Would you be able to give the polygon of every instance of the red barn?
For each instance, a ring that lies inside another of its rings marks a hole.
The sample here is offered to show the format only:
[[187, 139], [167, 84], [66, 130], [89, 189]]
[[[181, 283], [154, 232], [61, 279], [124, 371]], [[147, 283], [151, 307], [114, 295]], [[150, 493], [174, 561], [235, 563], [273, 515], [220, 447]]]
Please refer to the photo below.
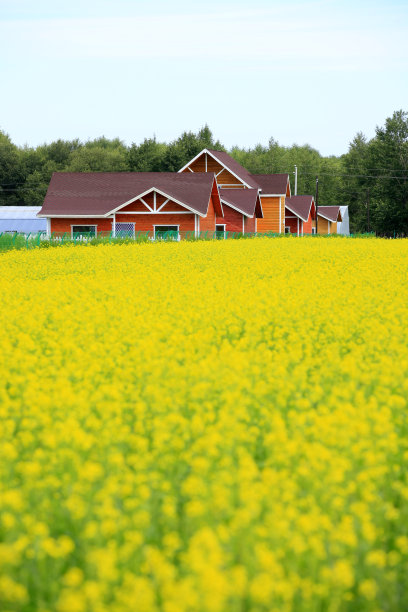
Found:
[[214, 174], [181, 174], [168, 172], [148, 173], [125, 172], [119, 173], [53, 173], [43, 206], [38, 216], [47, 218], [47, 233], [68, 233], [70, 237], [82, 232], [97, 235], [103, 232], [132, 236], [139, 231], [148, 232], [153, 237], [164, 232], [174, 232], [179, 238], [182, 232], [194, 232], [196, 236], [201, 231], [215, 231], [216, 215], [221, 218], [224, 214]]

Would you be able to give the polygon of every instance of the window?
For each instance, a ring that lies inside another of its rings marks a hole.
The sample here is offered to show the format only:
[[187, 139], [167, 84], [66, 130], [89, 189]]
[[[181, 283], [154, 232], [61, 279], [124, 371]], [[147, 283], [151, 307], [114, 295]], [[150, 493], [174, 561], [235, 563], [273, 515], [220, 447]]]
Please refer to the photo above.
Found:
[[97, 226], [95, 225], [73, 225], [72, 227], [71, 225], [72, 233], [72, 237], [75, 238], [79, 237], [80, 238], [84, 238], [95, 237], [97, 234]]
[[169, 226], [162, 226], [154, 225], [154, 231], [155, 239], [164, 240], [179, 240], [179, 225]]
[[117, 222], [115, 224], [115, 236], [119, 238], [134, 238], [135, 236], [135, 223]]
[[215, 234], [216, 239], [225, 239], [226, 235], [225, 229], [226, 225], [224, 224], [216, 225], [216, 226], [216, 236]]
[[316, 234], [316, 227], [312, 227], [312, 234]]
[[289, 226], [285, 226], [285, 234], [290, 234], [291, 232], [291, 228]]

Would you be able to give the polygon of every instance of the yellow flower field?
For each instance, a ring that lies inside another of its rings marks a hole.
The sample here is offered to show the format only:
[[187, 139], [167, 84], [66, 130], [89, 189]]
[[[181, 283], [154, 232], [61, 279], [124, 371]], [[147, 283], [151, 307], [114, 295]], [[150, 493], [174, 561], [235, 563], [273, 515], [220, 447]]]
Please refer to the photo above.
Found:
[[331, 238], [268, 238], [255, 240], [62, 247], [0, 254], [1, 294], [0, 327], [0, 608], [1, 612], [399, 612], [408, 609], [408, 420], [408, 241]]

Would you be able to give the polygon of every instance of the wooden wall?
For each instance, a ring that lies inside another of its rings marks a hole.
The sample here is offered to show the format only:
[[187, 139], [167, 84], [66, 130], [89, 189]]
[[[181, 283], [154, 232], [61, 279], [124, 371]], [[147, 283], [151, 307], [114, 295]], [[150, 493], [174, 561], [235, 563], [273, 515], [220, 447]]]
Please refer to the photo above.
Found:
[[285, 228], [290, 226], [290, 233], [292, 234], [296, 234], [297, 236], [298, 230], [298, 218], [299, 220], [299, 236], [303, 235], [302, 234], [302, 220], [297, 217], [296, 216], [296, 215], [289, 214], [289, 215], [285, 217]]
[[200, 217], [200, 232], [207, 231], [215, 232], [216, 216], [214, 208], [213, 200], [213, 196], [211, 196], [207, 214], [206, 218]]
[[[227, 185], [231, 187], [245, 188], [241, 181], [225, 169], [223, 171], [223, 166], [220, 164], [209, 155], [207, 155], [207, 172], [211, 172], [218, 174], [222, 170], [217, 179], [218, 186]], [[188, 167], [195, 172], [206, 172], [205, 153], [204, 153]], [[183, 172], [191, 173], [187, 167]]]
[[279, 205], [281, 205], [280, 213], [281, 217], [281, 232], [284, 233], [285, 215], [285, 204], [284, 206], [285, 198], [283, 197], [273, 197], [263, 196], [261, 195], [261, 201], [264, 218], [257, 220], [257, 232], [263, 233], [264, 232], [279, 232]]
[[329, 224], [328, 220], [319, 216], [317, 222], [317, 226], [318, 234], [325, 235], [329, 234]]
[[[244, 217], [245, 229], [245, 233], [251, 233], [257, 231], [256, 228], [256, 220], [255, 216], [251, 218], [247, 217]], [[259, 222], [259, 218], [257, 221]]]
[[102, 232], [112, 232], [112, 219], [104, 218], [89, 218], [57, 218], [59, 219], [53, 218], [51, 220], [51, 233], [55, 232], [58, 233], [68, 233], [71, 237], [71, 226], [74, 225], [97, 225], [97, 233]]
[[312, 234], [312, 217], [310, 213], [309, 216], [309, 217], [307, 222], [303, 222], [303, 233], [306, 234]]
[[145, 231], [153, 232], [155, 224], [164, 226], [169, 225], [178, 225], [181, 232], [186, 231], [195, 231], [195, 217], [194, 213], [184, 214], [160, 214], [148, 213], [145, 215], [140, 214], [134, 215], [116, 213], [116, 222], [135, 223], [135, 232], [140, 231], [147, 232]]
[[216, 216], [216, 224], [226, 224], [225, 231], [232, 232], [243, 232], [243, 220], [242, 222], [243, 215], [239, 212], [234, 209], [223, 203], [224, 216], [222, 217]]
[[[154, 229], [154, 225], [178, 225], [181, 232], [195, 230], [195, 214], [189, 211], [184, 207], [170, 200], [159, 213], [150, 213], [140, 200], [136, 200], [116, 213], [116, 222], [135, 223], [135, 232], [140, 231], [148, 231], [153, 233]], [[154, 196], [152, 192], [142, 198], [152, 209], [154, 206]], [[168, 199], [160, 194], [156, 194], [156, 210]], [[137, 214], [133, 215], [129, 213], [134, 211], [147, 213], [145, 214]], [[166, 215], [166, 211], [170, 211]]]

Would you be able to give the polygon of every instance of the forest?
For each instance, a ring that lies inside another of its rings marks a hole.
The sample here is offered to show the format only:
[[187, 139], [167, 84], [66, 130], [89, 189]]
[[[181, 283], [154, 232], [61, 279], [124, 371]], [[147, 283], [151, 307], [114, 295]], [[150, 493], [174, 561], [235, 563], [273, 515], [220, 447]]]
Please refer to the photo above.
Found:
[[108, 139], [103, 136], [87, 142], [60, 140], [34, 147], [15, 145], [6, 132], [0, 130], [0, 205], [41, 205], [53, 172], [148, 171], [177, 171], [204, 148], [225, 150], [252, 173], [290, 173], [292, 192], [294, 194], [294, 166], [298, 169], [298, 194], [316, 194], [316, 177], [318, 177], [318, 205], [349, 205], [351, 232], [375, 232], [380, 235], [408, 235], [408, 112], [397, 110], [381, 126], [377, 126], [374, 137], [370, 140], [358, 132], [344, 155], [324, 157], [310, 145], [283, 146], [271, 136], [267, 146], [259, 144], [247, 149], [236, 146], [228, 150], [216, 139], [207, 125], [196, 133], [186, 132], [170, 143], [159, 142], [155, 137], [147, 138], [141, 143], [128, 146], [119, 138]]

